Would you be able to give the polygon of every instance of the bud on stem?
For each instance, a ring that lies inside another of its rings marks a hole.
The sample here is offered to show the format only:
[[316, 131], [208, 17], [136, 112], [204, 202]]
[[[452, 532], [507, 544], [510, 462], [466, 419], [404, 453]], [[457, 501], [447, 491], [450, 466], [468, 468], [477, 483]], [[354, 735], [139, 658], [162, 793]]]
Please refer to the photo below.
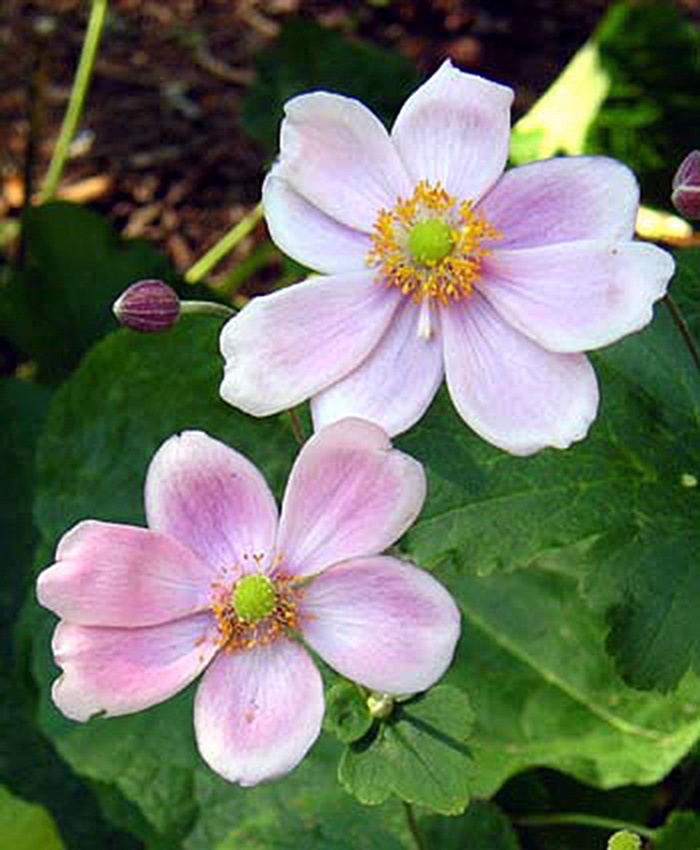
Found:
[[162, 281], [152, 279], [140, 281], [129, 286], [113, 305], [113, 311], [119, 323], [133, 330], [143, 332], [163, 332], [174, 326], [180, 316], [180, 299], [173, 289]]
[[700, 219], [700, 150], [694, 150], [683, 160], [674, 177], [672, 187], [672, 202], [676, 209], [687, 219]]
[[176, 293], [170, 286], [159, 280], [144, 280], [133, 284], [125, 290], [113, 305], [113, 311], [119, 323], [132, 330], [149, 333], [163, 332], [173, 327], [182, 314], [208, 314], [229, 318], [235, 311], [232, 307], [216, 302], [188, 300], [181, 301]]

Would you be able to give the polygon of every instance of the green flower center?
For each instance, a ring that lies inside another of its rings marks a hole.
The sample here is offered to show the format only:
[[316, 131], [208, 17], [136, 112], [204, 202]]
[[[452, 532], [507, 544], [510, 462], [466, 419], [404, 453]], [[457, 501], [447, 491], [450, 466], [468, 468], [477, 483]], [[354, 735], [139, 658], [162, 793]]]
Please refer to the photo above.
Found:
[[411, 229], [408, 235], [408, 248], [414, 261], [421, 264], [430, 265], [438, 262], [447, 256], [452, 250], [454, 246], [454, 241], [451, 228], [445, 221], [438, 219], [426, 219], [415, 224]]
[[277, 599], [273, 582], [265, 576], [259, 575], [250, 575], [241, 579], [234, 587], [231, 597], [231, 603], [238, 619], [247, 623], [255, 623], [263, 619], [272, 613], [276, 606]]

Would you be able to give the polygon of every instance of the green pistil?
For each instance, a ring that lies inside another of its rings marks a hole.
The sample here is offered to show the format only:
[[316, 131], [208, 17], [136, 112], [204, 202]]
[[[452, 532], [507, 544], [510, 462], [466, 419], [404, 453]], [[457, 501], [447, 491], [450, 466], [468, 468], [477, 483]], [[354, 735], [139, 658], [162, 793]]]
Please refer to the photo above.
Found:
[[417, 263], [431, 265], [440, 261], [450, 253], [454, 245], [451, 229], [447, 223], [439, 219], [427, 219], [416, 224], [410, 231], [408, 237], [408, 248], [413, 258]]
[[276, 595], [273, 583], [269, 578], [259, 575], [251, 575], [243, 578], [238, 582], [233, 590], [231, 599], [233, 608], [237, 616], [242, 622], [255, 623], [271, 614], [276, 604]]

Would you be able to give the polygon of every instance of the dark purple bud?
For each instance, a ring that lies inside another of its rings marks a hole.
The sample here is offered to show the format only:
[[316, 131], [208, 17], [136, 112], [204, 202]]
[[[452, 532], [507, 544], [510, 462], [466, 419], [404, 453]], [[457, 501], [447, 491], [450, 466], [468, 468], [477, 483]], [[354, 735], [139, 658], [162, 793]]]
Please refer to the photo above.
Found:
[[678, 212], [687, 219], [700, 219], [700, 150], [694, 150], [683, 160], [674, 177], [672, 187], [672, 202]]
[[180, 313], [180, 300], [175, 291], [167, 284], [158, 280], [144, 280], [133, 284], [126, 289], [113, 305], [113, 311], [120, 324], [138, 332], [161, 332], [170, 329], [178, 320]]

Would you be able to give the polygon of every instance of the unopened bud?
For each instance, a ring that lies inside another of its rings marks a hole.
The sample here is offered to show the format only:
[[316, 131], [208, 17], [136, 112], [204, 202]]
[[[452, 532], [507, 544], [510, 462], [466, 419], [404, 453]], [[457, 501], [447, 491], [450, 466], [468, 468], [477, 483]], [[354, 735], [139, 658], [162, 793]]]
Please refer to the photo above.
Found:
[[394, 699], [390, 694], [372, 692], [368, 697], [366, 702], [369, 713], [373, 718], [380, 720], [385, 720], [390, 717], [394, 709]]
[[626, 830], [616, 833], [611, 837], [608, 843], [608, 850], [640, 850], [642, 843], [640, 837], [633, 833]]
[[694, 150], [683, 160], [674, 177], [672, 187], [672, 203], [681, 215], [688, 219], [700, 219], [700, 150]]
[[159, 280], [143, 280], [129, 286], [113, 305], [113, 311], [120, 324], [138, 332], [161, 332], [170, 329], [178, 320], [180, 313], [180, 298], [170, 286]]

